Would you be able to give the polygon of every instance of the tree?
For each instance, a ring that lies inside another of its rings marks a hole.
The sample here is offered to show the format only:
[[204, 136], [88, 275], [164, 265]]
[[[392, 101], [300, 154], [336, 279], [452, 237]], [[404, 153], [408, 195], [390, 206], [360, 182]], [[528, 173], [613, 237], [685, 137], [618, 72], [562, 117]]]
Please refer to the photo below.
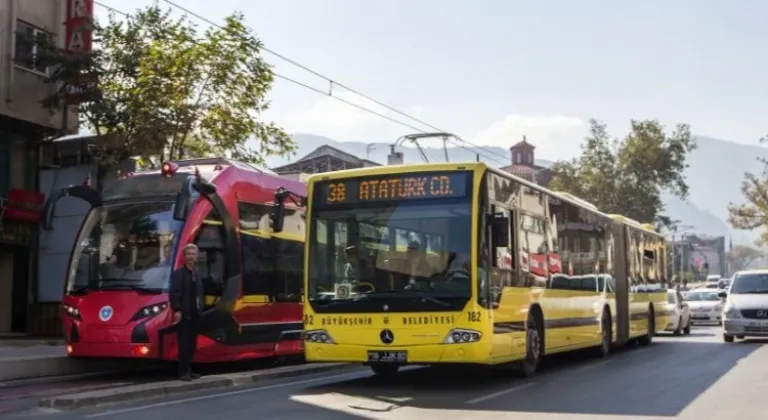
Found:
[[605, 124], [593, 119], [590, 123], [589, 133], [582, 145], [582, 154], [573, 160], [556, 162], [553, 166], [553, 178], [550, 186], [553, 190], [568, 192], [595, 204], [602, 212], [619, 214], [646, 223], [668, 226], [673, 222], [662, 214], [664, 207], [661, 198], [662, 192], [667, 192], [681, 198], [687, 197], [688, 189], [684, 173], [687, 167], [686, 158], [696, 146], [688, 125], [679, 123], [671, 134], [666, 134], [662, 125], [656, 120], [631, 121], [631, 130], [622, 140], [611, 139]]
[[[741, 191], [747, 202], [742, 204], [729, 203], [728, 209], [729, 213], [728, 222], [737, 229], [754, 230], [759, 228], [763, 229], [761, 236], [757, 242], [761, 245], [768, 243], [768, 229], [764, 229], [768, 224], [768, 159], [758, 157], [757, 160], [764, 164], [763, 170], [760, 176], [746, 171], [741, 187]], [[761, 138], [760, 142], [764, 143], [768, 142], [768, 136]]]
[[735, 245], [730, 252], [726, 253], [726, 259], [729, 265], [731, 272], [747, 269], [754, 262], [764, 257], [767, 254], [759, 249], [753, 247], [741, 245]]
[[[201, 31], [184, 17], [176, 19], [156, 4], [139, 10], [119, 22], [113, 14], [105, 25], [95, 25], [93, 33], [99, 47], [89, 54], [67, 52], [55, 47], [52, 39], [39, 39], [40, 60], [56, 69], [49, 80], [60, 88], [43, 102], [43, 106], [53, 111], [61, 109], [67, 102], [67, 92], [78, 91], [85, 102], [78, 107], [81, 123], [94, 132], [109, 137], [120, 138], [119, 150], [109, 153], [100, 149], [102, 158], [110, 160], [135, 157], [148, 166], [156, 166], [160, 161], [205, 156], [225, 156], [248, 162], [262, 163], [265, 155], [294, 153], [295, 146], [291, 138], [273, 123], [262, 123], [258, 117], [269, 105], [265, 98], [273, 83], [274, 75], [270, 67], [261, 57], [262, 44], [245, 25], [243, 15], [238, 13], [229, 16], [222, 27]], [[245, 144], [250, 139], [255, 139], [258, 146], [255, 150]]]

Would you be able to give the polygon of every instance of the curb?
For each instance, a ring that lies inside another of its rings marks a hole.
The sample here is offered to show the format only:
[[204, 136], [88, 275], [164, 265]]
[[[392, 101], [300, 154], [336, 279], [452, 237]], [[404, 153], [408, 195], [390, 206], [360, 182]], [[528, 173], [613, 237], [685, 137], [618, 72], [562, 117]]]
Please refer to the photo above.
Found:
[[355, 369], [359, 368], [358, 364], [335, 363], [333, 364], [314, 364], [282, 367], [271, 369], [231, 374], [207, 376], [191, 382], [173, 381], [158, 382], [91, 391], [75, 394], [57, 396], [44, 398], [39, 402], [38, 407], [68, 410], [162, 397], [194, 391], [242, 386], [269, 380], [289, 378], [314, 374]]

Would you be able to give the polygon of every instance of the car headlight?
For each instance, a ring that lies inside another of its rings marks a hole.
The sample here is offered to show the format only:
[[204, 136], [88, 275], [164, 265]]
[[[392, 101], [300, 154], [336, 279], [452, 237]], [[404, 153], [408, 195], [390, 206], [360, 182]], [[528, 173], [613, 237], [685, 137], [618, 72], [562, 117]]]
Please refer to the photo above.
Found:
[[722, 304], [716, 304], [712, 309], [712, 311], [717, 312], [721, 312], [723, 308]]
[[725, 318], [732, 319], [737, 319], [742, 317], [740, 310], [737, 308], [731, 303], [727, 303], [723, 309], [723, 315]]
[[335, 344], [335, 343], [327, 331], [322, 329], [316, 330], [310, 330], [304, 332], [304, 340], [308, 342], [322, 344]]
[[454, 329], [449, 332], [444, 340], [444, 344], [452, 344], [471, 343], [480, 341], [482, 334], [477, 331], [465, 329]]

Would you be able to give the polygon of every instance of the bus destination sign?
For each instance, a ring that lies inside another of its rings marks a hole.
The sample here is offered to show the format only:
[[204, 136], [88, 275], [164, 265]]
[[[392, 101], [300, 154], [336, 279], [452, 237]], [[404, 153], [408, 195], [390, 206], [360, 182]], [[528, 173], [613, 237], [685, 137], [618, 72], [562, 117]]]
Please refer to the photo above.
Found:
[[338, 205], [378, 202], [448, 198], [458, 198], [465, 197], [468, 193], [470, 177], [467, 172], [446, 172], [441, 173], [427, 173], [395, 174], [389, 175], [336, 180], [319, 183], [315, 184], [315, 191], [316, 203], [329, 206]]

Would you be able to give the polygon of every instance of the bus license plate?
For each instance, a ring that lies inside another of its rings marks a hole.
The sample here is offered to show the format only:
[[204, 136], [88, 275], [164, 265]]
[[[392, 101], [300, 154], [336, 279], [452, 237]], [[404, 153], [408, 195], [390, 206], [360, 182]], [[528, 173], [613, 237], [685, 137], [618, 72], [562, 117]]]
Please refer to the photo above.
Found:
[[407, 351], [368, 351], [368, 362], [383, 363], [407, 363]]

